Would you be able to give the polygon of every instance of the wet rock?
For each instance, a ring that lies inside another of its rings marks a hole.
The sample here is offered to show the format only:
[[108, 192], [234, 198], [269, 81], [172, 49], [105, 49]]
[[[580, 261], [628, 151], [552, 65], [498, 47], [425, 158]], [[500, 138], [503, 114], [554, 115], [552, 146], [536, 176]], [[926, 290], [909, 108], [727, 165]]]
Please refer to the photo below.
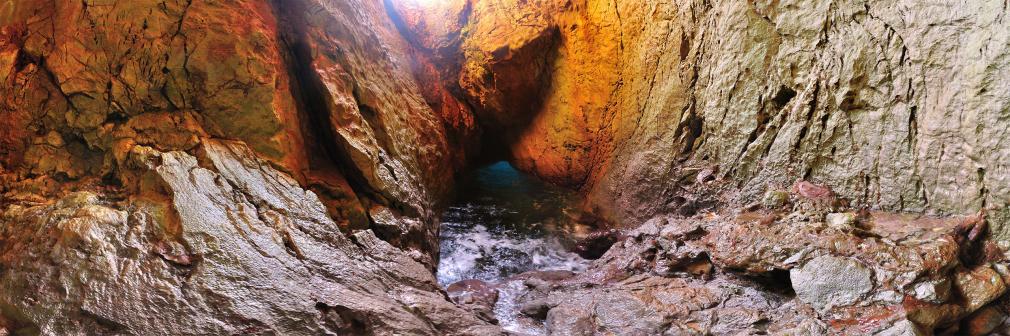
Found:
[[790, 271], [790, 280], [799, 299], [821, 311], [836, 307], [854, 304], [873, 289], [873, 285], [871, 281], [872, 271], [855, 259], [831, 256], [821, 256], [811, 260], [802, 266]]
[[446, 290], [450, 298], [455, 302], [462, 304], [475, 304], [484, 305], [492, 308], [498, 299], [498, 290], [486, 282], [479, 280], [463, 280], [446, 286]]
[[494, 309], [499, 297], [499, 292], [496, 287], [483, 281], [470, 279], [459, 281], [446, 287], [446, 291], [450, 299], [457, 304], [466, 309], [472, 311], [488, 321], [495, 322]]
[[619, 241], [622, 235], [619, 230], [612, 229], [608, 230], [601, 230], [593, 232], [577, 240], [571, 250], [583, 258], [591, 260], [598, 259], [609, 250], [612, 245]]
[[[510, 278], [511, 279], [521, 279], [526, 280], [535, 279], [545, 281], [549, 283], [553, 282], [557, 282], [568, 279], [576, 275], [575, 272], [563, 270], [538, 270], [521, 273]], [[536, 287], [540, 287], [542, 283], [536, 282]]]
[[520, 312], [528, 316], [542, 320], [547, 318], [548, 311], [552, 308], [549, 302], [545, 300], [541, 299], [542, 300], [535, 300], [524, 303], [522, 305], [520, 308]]
[[1001, 276], [992, 268], [986, 265], [983, 265], [970, 270], [961, 270], [956, 273], [954, 279], [954, 286], [966, 301], [966, 309], [970, 312], [978, 309], [999, 297], [1007, 290], [1006, 286]]

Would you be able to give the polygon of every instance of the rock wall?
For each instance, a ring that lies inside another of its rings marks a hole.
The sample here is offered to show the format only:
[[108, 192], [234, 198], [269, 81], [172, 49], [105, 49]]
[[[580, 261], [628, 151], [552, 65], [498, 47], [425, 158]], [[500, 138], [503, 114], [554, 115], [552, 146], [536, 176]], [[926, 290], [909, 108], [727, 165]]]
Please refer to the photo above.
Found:
[[264, 334], [485, 335], [498, 333], [497, 328], [445, 300], [428, 268], [366, 230], [349, 236], [341, 234], [314, 193], [299, 188], [297, 181], [257, 159], [251, 149], [242, 143], [203, 139], [199, 157], [181, 151], [163, 152], [136, 145], [128, 156], [130, 165], [145, 172], [143, 193], [123, 202], [111, 203], [107, 194], [84, 191], [72, 193], [50, 204], [30, 207], [11, 205], [4, 210], [0, 262], [5, 271], [0, 277], [1, 327], [16, 334], [73, 335]]
[[466, 161], [465, 139], [477, 131], [468, 113], [430, 103], [440, 91], [424, 88], [413, 46], [400, 34], [382, 3], [371, 1], [37, 1], [0, 1], [0, 142], [0, 331], [62, 335], [105, 334], [497, 334], [498, 328], [449, 302], [430, 272], [437, 254], [438, 206], [451, 187], [453, 175]]
[[166, 151], [197, 149], [202, 137], [240, 140], [321, 196], [330, 213], [345, 231], [370, 228], [394, 244], [431, 254], [436, 251], [437, 205], [450, 189], [453, 173], [466, 162], [463, 137], [476, 131], [468, 112], [432, 109], [414, 72], [413, 50], [394, 25], [382, 4], [370, 2], [299, 1], [278, 3], [258, 0], [224, 3], [196, 1], [84, 2], [21, 2], [5, 4], [2, 25], [2, 55], [3, 125], [12, 130], [0, 136], [2, 165], [24, 176], [57, 178], [62, 182], [78, 182], [94, 176], [128, 188], [136, 184], [124, 170], [123, 161], [132, 146], [143, 145]]
[[474, 1], [461, 46], [463, 58], [459, 83], [483, 124], [512, 127], [506, 132], [512, 160], [520, 167], [555, 182], [584, 188], [601, 212], [621, 221], [637, 222], [678, 205], [678, 181], [701, 167], [718, 167], [718, 176], [740, 182], [744, 200], [753, 199], [770, 185], [784, 188], [799, 178], [820, 181], [855, 203], [888, 210], [965, 213], [984, 207], [1001, 208], [1007, 203], [1004, 133], [1009, 89], [998, 82], [1008, 70], [1006, 3], [999, 1], [921, 3], [917, 1], [696, 1], [546, 0], [542, 1]]

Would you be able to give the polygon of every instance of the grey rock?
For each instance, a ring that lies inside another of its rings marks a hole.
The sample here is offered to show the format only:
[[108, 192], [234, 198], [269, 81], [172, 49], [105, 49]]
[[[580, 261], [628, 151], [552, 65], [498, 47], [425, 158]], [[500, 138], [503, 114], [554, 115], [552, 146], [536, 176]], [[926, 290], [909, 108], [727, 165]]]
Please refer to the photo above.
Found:
[[920, 282], [913, 285], [912, 292], [915, 298], [926, 302], [939, 303], [945, 302], [949, 297], [951, 289], [951, 283], [948, 279], [944, 278], [942, 279], [933, 279]]
[[501, 330], [447, 301], [427, 268], [366, 230], [349, 237], [342, 235], [314, 194], [299, 187], [293, 179], [257, 159], [250, 149], [239, 143], [208, 140], [204, 142], [204, 165], [198, 164], [197, 157], [181, 152], [163, 153], [148, 177], [171, 195], [167, 201], [137, 199], [121, 207], [107, 205], [94, 193], [74, 193], [49, 206], [6, 209], [0, 240], [35, 243], [0, 246], [4, 271], [0, 278], [0, 302], [5, 308], [5, 315], [19, 317], [15, 323], [48, 335], [125, 334], [151, 335], [243, 333], [301, 335], [370, 333], [374, 334], [453, 335], [499, 334]]
[[916, 324], [908, 320], [904, 319], [896, 322], [888, 328], [875, 334], [877, 336], [923, 336], [928, 334], [924, 332]]
[[552, 335], [595, 335], [599, 333], [605, 333], [628, 335], [653, 335], [660, 332], [664, 323], [663, 314], [659, 312], [640, 299], [627, 292], [600, 292], [582, 296], [578, 295], [549, 310], [545, 323], [548, 333]]
[[542, 279], [531, 277], [523, 281], [524, 285], [530, 288], [532, 288], [542, 292], [547, 292], [550, 288], [550, 283]]
[[800, 300], [812, 306], [820, 312], [834, 307], [854, 304], [873, 289], [872, 276], [871, 270], [858, 261], [850, 258], [826, 255], [812, 259], [801, 267], [792, 269], [790, 273], [790, 280], [795, 291]]

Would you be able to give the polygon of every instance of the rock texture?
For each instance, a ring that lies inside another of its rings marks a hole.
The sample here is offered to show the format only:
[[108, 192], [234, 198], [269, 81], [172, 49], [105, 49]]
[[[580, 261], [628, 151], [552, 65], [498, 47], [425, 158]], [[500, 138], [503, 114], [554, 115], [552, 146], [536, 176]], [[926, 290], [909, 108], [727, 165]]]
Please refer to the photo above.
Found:
[[[108, 177], [126, 185], [122, 160], [133, 145], [143, 145], [165, 151], [194, 149], [202, 136], [240, 140], [323, 197], [332, 215], [345, 230], [372, 229], [389, 242], [427, 254], [436, 252], [437, 205], [450, 189], [453, 173], [464, 161], [451, 149], [449, 135], [474, 130], [464, 122], [456, 129], [450, 117], [431, 109], [412, 70], [411, 50], [381, 3], [369, 2], [296, 1], [280, 3], [252, 0], [223, 3], [197, 1], [21, 2], [7, 6], [2, 23], [3, 125], [16, 131], [4, 134], [1, 162], [15, 172], [78, 181], [88, 177]], [[394, 223], [384, 217], [406, 218]]]
[[383, 3], [371, 1], [28, 1], [0, 2], [0, 128], [0, 281], [0, 332], [59, 334], [495, 334], [499, 328], [449, 302], [430, 272], [437, 254], [438, 205], [450, 189], [454, 172], [465, 164], [465, 147], [456, 137], [474, 132], [472, 121], [430, 103], [431, 92], [415, 72], [414, 47], [402, 36]]
[[[503, 129], [512, 160], [520, 167], [553, 181], [584, 188], [601, 212], [621, 222], [639, 223], [665, 208], [681, 191], [674, 181], [683, 172], [684, 160], [718, 167], [719, 176], [739, 181], [745, 200], [757, 199], [769, 184], [785, 187], [800, 177], [835, 187], [838, 194], [856, 203], [887, 210], [969, 213], [982, 208], [1001, 209], [1007, 204], [1005, 157], [1008, 148], [999, 141], [1007, 136], [1001, 123], [1007, 112], [1009, 89], [997, 82], [1008, 72], [1006, 6], [1003, 1], [921, 3], [914, 1], [684, 1], [678, 2], [606, 0], [540, 1], [506, 1], [475, 1], [462, 35], [459, 85], [483, 124]], [[421, 39], [456, 35], [442, 31], [413, 30]]]
[[366, 230], [345, 238], [313, 193], [301, 189], [293, 179], [255, 159], [251, 149], [239, 143], [204, 140], [200, 158], [181, 152], [158, 152], [146, 147], [135, 147], [128, 159], [148, 170], [145, 179], [171, 196], [166, 201], [143, 197], [117, 204], [109, 203], [105, 195], [88, 192], [73, 193], [51, 205], [30, 207], [12, 206], [5, 211], [1, 254], [4, 273], [0, 280], [5, 316], [18, 331], [57, 335], [114, 334], [430, 334], [494, 334], [497, 328], [459, 310], [439, 293], [434, 277], [424, 266]]
[[677, 215], [658, 216], [631, 231], [585, 272], [556, 280], [529, 273], [518, 295], [517, 320], [552, 335], [590, 335], [598, 333], [628, 335], [732, 335], [749, 334], [800, 335], [980, 335], [995, 331], [1006, 333], [1006, 297], [1006, 259], [1001, 253], [993, 259], [961, 260], [959, 252], [970, 247], [958, 243], [963, 219], [942, 219], [875, 212], [860, 219], [862, 229], [832, 227], [824, 218], [829, 209], [808, 206], [794, 196], [790, 207], [781, 210], [721, 211], [687, 218]]

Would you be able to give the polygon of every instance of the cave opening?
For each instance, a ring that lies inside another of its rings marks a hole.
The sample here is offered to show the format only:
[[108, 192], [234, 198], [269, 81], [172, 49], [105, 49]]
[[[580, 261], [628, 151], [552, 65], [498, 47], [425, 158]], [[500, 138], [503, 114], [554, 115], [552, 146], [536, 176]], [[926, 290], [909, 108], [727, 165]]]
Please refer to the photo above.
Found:
[[454, 284], [473, 282], [492, 284], [498, 288], [498, 299], [494, 306], [494, 314], [503, 327], [519, 331], [529, 328], [516, 318], [519, 308], [516, 287], [521, 288], [523, 276], [529, 272], [580, 272], [592, 261], [586, 257], [598, 256], [601, 252], [584, 253], [579, 249], [596, 228], [579, 218], [578, 197], [574, 190], [550, 184], [517, 170], [508, 161], [498, 161], [484, 164], [459, 177], [454, 198], [442, 215], [439, 237], [440, 255], [436, 276], [440, 285], [448, 289], [452, 297]]
[[526, 271], [550, 269], [576, 270], [584, 266], [586, 259], [571, 249], [578, 233], [592, 229], [581, 225], [575, 216], [577, 198], [574, 191], [544, 182], [517, 170], [508, 161], [499, 161], [479, 167], [460, 177], [454, 199], [443, 213], [440, 234], [440, 261], [437, 274], [440, 283], [444, 286], [457, 281], [471, 279], [486, 281], [497, 281]]

